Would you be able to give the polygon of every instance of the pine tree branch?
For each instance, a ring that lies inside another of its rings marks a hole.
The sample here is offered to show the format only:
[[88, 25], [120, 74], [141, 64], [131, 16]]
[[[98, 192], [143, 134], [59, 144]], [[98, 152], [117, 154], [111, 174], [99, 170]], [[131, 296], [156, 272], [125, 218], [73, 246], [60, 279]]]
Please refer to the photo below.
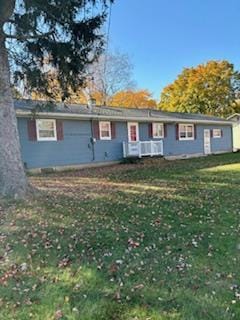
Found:
[[5, 38], [9, 39], [13, 39], [21, 41], [25, 41], [33, 39], [38, 39], [48, 37], [48, 36], [53, 34], [54, 32], [55, 31], [50, 31], [48, 32], [43, 34], [27, 35], [18, 35], [6, 34], [5, 32]]
[[6, 22], [6, 23], [10, 23], [15, 24], [17, 22], [13, 19], [11, 19], [9, 18]]

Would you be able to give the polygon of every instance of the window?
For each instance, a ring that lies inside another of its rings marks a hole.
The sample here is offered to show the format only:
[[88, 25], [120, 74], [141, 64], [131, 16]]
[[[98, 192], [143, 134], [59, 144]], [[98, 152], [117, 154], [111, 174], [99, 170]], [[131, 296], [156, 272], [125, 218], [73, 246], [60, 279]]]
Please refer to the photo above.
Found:
[[104, 121], [100, 122], [99, 123], [100, 139], [103, 140], [111, 140], [111, 123], [109, 122], [102, 122]]
[[179, 140], [194, 140], [194, 125], [192, 124], [179, 124]]
[[221, 129], [213, 129], [213, 138], [221, 138], [222, 137], [222, 133]]
[[38, 119], [36, 120], [37, 136], [37, 140], [40, 141], [55, 141], [57, 140], [56, 127], [56, 120], [44, 119]]
[[153, 123], [152, 126], [153, 134], [153, 138], [163, 138], [164, 136], [164, 128], [162, 123]]

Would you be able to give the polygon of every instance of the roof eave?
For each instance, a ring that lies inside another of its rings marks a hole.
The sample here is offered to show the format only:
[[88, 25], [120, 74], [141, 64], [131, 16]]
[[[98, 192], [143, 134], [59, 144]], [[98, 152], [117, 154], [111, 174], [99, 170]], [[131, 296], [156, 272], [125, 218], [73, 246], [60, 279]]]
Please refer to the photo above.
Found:
[[227, 119], [229, 120], [235, 117], [236, 116], [240, 116], [240, 114], [238, 113], [234, 113], [234, 114], [228, 117]]
[[[159, 122], [176, 123], [174, 122], [181, 123], [199, 123], [216, 124], [231, 125], [233, 121], [227, 120], [217, 120], [183, 119], [176, 118], [144, 117], [132, 117], [110, 116], [106, 115], [86, 114], [67, 113], [49, 112], [42, 112], [34, 115], [38, 117], [40, 116], [46, 118], [67, 119], [84, 120], [110, 120], [127, 121], [150, 122], [155, 122], [153, 121]], [[30, 111], [25, 111], [16, 109], [16, 116], [21, 118], [25, 117], [29, 117], [33, 116], [33, 113]]]

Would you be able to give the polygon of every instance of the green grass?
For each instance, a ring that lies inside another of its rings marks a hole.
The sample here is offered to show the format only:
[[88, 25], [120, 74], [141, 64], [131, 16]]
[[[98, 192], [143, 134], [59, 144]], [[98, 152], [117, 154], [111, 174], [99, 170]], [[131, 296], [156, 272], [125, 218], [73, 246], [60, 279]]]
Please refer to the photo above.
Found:
[[240, 319], [240, 154], [229, 154], [181, 161], [147, 160], [139, 164], [114, 166], [110, 168], [97, 169], [29, 177], [39, 191], [39, 195], [22, 202], [3, 202], [0, 208], [0, 319], [9, 320], [32, 319], [36, 320], [61, 319], [100, 320], [161, 320], [176, 319], [197, 320], [214, 319], [219, 320]]

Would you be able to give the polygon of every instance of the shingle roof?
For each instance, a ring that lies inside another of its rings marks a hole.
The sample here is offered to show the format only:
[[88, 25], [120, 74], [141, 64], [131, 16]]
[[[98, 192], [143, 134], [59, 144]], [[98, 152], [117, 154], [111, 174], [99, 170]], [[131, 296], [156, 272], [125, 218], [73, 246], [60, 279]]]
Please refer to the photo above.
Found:
[[43, 112], [55, 113], [72, 115], [70, 114], [79, 115], [93, 116], [112, 117], [118, 117], [122, 119], [134, 118], [142, 120], [146, 119], [148, 122], [152, 118], [161, 120], [165, 121], [163, 119], [176, 121], [177, 119], [182, 120], [188, 120], [210, 122], [228, 122], [228, 120], [219, 117], [209, 116], [201, 114], [182, 113], [176, 112], [167, 112], [159, 110], [151, 109], [134, 109], [118, 107], [94, 106], [91, 111], [87, 105], [71, 104], [54, 104], [54, 107], [51, 109], [45, 108], [46, 102], [33, 100], [15, 100], [14, 103], [16, 111], [31, 111], [35, 109], [40, 113]]

